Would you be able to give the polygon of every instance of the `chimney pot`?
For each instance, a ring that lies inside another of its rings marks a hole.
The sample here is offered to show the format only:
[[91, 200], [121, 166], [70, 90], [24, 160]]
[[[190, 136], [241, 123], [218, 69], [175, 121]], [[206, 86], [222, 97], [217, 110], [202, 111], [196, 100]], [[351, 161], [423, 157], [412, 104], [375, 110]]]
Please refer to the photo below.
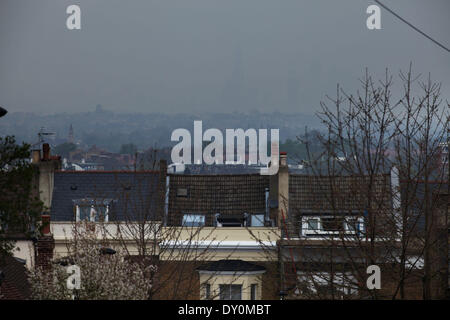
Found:
[[50, 215], [43, 215], [41, 216], [42, 220], [42, 234], [45, 235], [49, 235], [51, 234], [50, 229]]
[[286, 167], [287, 165], [287, 152], [280, 152], [280, 166], [282, 167]]
[[48, 143], [44, 143], [43, 146], [43, 159], [44, 161], [48, 161], [50, 158], [50, 147]]
[[41, 153], [39, 149], [35, 149], [37, 150], [32, 150], [32, 163], [37, 163], [39, 162], [41, 157]]

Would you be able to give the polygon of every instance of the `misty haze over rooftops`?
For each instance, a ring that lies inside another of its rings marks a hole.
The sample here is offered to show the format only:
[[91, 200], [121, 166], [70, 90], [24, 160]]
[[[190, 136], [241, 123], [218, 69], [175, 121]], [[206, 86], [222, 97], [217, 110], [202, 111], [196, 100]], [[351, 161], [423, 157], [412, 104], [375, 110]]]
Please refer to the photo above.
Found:
[[[197, 114], [206, 112], [215, 113], [252, 112], [250, 111], [313, 114], [326, 94], [334, 95], [338, 81], [346, 90], [355, 90], [366, 67], [377, 78], [382, 78], [386, 67], [395, 75], [412, 61], [415, 72], [426, 75], [430, 72], [434, 80], [442, 83], [443, 98], [450, 98], [450, 71], [449, 54], [384, 10], [381, 14], [381, 30], [368, 30], [366, 26], [366, 9], [373, 1], [349, 0], [282, 0], [229, 0], [225, 1], [191, 0], [150, 1], [146, 0], [76, 0], [82, 11], [82, 30], [68, 31], [65, 24], [66, 8], [72, 2], [51, 0], [0, 0], [0, 102], [9, 112], [70, 113], [87, 112], [99, 102], [115, 112], [153, 112]], [[449, 47], [449, 0], [397, 0], [385, 2], [394, 11]]]

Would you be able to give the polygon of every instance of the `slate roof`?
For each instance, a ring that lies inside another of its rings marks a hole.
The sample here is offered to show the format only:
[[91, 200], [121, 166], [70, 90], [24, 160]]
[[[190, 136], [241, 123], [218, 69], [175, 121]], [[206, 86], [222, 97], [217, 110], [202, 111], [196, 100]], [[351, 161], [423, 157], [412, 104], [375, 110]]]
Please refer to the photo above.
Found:
[[220, 260], [216, 261], [210, 262], [201, 266], [196, 269], [198, 271], [214, 271], [219, 272], [223, 271], [234, 272], [245, 272], [264, 271], [267, 269], [263, 266], [261, 266], [256, 264], [241, 260]]
[[20, 300], [29, 299], [30, 295], [30, 285], [28, 281], [26, 268], [23, 262], [18, 260], [19, 259], [9, 256], [0, 257], [0, 299], [16, 300]]
[[97, 202], [112, 201], [109, 216], [109, 221], [134, 217], [145, 214], [148, 218], [156, 219], [156, 215], [161, 205], [158, 205], [160, 196], [159, 172], [151, 171], [132, 172], [120, 171], [115, 172], [113, 171], [57, 171], [54, 177], [54, 188], [51, 209], [51, 221], [75, 221], [74, 203], [83, 199], [91, 199]]

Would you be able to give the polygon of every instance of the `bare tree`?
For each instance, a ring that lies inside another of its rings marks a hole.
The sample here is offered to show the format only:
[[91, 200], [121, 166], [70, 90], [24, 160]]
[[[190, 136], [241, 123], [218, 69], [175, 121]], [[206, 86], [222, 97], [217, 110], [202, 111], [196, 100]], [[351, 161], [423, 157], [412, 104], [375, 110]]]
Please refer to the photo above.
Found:
[[[401, 97], [393, 98], [392, 90], [396, 88], [387, 70], [384, 80], [376, 82], [366, 73], [361, 82], [361, 89], [354, 94], [349, 94], [338, 86], [335, 98], [327, 97], [329, 102], [321, 102], [322, 110], [318, 115], [326, 128], [326, 132], [315, 135], [314, 139], [319, 141], [321, 152], [312, 152], [308, 133], [301, 141], [308, 149], [307, 170], [310, 181], [309, 193], [323, 195], [309, 208], [320, 216], [320, 227], [326, 227], [330, 232], [325, 235], [318, 232], [314, 237], [316, 241], [303, 241], [297, 253], [304, 263], [313, 269], [321, 266], [323, 273], [309, 269], [301, 278], [304, 285], [316, 288], [308, 292], [322, 298], [317, 289], [321, 284], [328, 286], [326, 298], [343, 298], [342, 294], [335, 295], [335, 288], [347, 282], [348, 293], [358, 292], [357, 298], [398, 298], [417, 297], [412, 288], [423, 280], [423, 299], [432, 297], [431, 280], [434, 276], [434, 265], [439, 257], [431, 252], [436, 240], [433, 235], [435, 220], [434, 213], [438, 211], [438, 202], [434, 200], [437, 192], [448, 182], [440, 156], [440, 152], [448, 127], [448, 108], [443, 107], [440, 95], [440, 85], [431, 81], [430, 76], [423, 83], [420, 77], [414, 77], [411, 66], [407, 73], [400, 72], [402, 91]], [[381, 267], [387, 288], [379, 291], [367, 289], [365, 268], [373, 263]], [[298, 220], [293, 223], [298, 225], [309, 214], [303, 209], [292, 213]], [[311, 229], [318, 226], [304, 226]]]
[[[131, 172], [133, 181], [133, 190], [127, 190], [126, 186], [117, 195], [117, 200], [122, 203], [123, 210], [111, 222], [99, 225], [109, 238], [113, 239], [122, 250], [136, 263], [144, 269], [151, 265], [163, 272], [149, 273], [152, 283], [147, 295], [147, 299], [191, 299], [197, 297], [201, 286], [195, 268], [204, 263], [214, 260], [214, 250], [220, 246], [221, 240], [217, 239], [214, 228], [206, 228], [202, 226], [171, 224], [168, 220], [168, 181], [166, 177], [166, 166], [164, 161], [159, 161], [157, 150], [152, 149], [145, 158], [141, 158]], [[147, 168], [152, 170], [141, 171], [137, 168]], [[232, 250], [227, 256], [232, 256]], [[216, 298], [211, 294], [210, 299]]]
[[[119, 249], [114, 250], [110, 248], [111, 244], [107, 236], [94, 227], [94, 222], [78, 222], [73, 230], [73, 240], [68, 245], [68, 256], [54, 260], [52, 268], [43, 268], [37, 267], [30, 272], [30, 280], [32, 295], [32, 299], [53, 299], [64, 300], [68, 299], [93, 300], [139, 300], [147, 298], [147, 294], [152, 286], [152, 281], [147, 275], [157, 271], [156, 266], [148, 265], [144, 269], [139, 265], [129, 260], [125, 252]], [[80, 287], [76, 289], [71, 288], [66, 284], [70, 275], [66, 267], [72, 265], [78, 266], [80, 272], [79, 283]]]

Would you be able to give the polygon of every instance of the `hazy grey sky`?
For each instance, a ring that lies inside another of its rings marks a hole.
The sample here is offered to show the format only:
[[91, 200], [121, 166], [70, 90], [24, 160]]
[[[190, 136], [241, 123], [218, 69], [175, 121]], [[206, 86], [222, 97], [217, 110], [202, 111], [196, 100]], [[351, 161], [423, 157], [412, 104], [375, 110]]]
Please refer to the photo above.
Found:
[[[417, 72], [430, 73], [434, 79], [443, 82], [443, 96], [450, 99], [450, 54], [437, 46], [382, 9], [381, 22], [383, 30], [367, 30], [366, 25], [366, 9], [374, 1], [364, 0], [117, 0], [0, 0], [0, 103], [11, 112], [28, 111], [39, 113], [88, 111], [101, 104], [108, 109], [121, 112], [184, 112], [189, 113], [246, 111], [250, 110], [311, 113], [316, 111], [325, 94], [334, 94], [337, 81], [345, 88], [354, 88], [365, 67], [380, 77], [387, 66], [394, 73], [406, 68], [411, 60]], [[450, 48], [450, 0], [384, 0], [386, 5]], [[71, 4], [81, 5], [82, 30], [70, 31], [66, 28], [66, 7]]]

